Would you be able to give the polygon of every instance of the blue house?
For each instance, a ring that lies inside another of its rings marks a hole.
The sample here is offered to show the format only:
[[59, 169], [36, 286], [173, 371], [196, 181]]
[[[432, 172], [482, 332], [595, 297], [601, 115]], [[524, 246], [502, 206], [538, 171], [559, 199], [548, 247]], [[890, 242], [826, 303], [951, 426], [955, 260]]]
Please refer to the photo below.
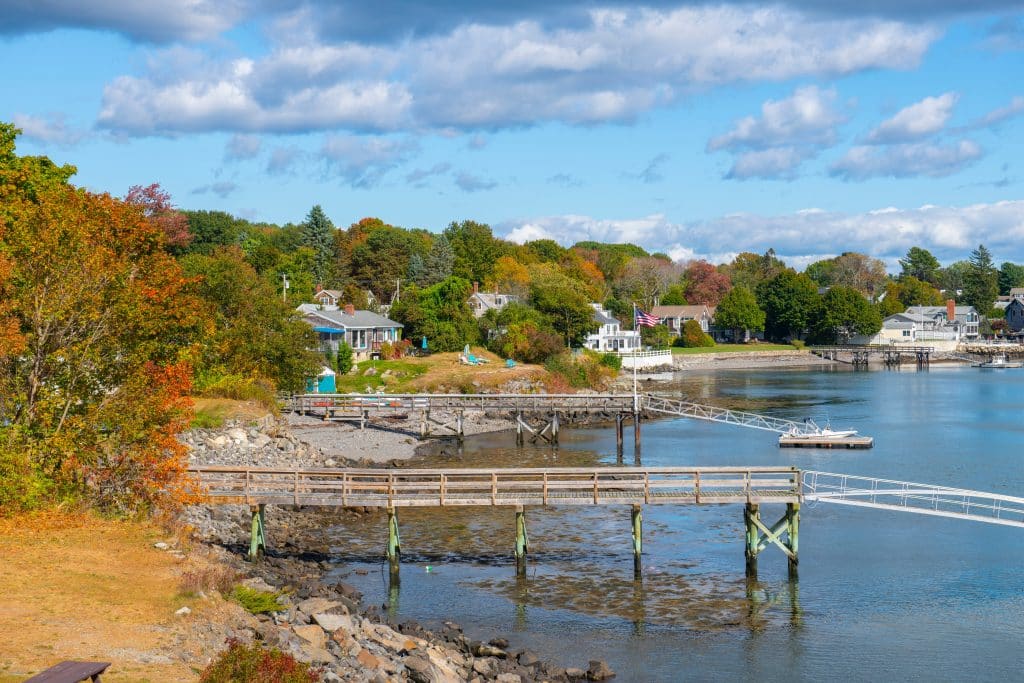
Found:
[[312, 304], [302, 304], [297, 309], [318, 334], [321, 350], [328, 352], [336, 352], [340, 343], [345, 342], [353, 349], [353, 357], [357, 360], [366, 359], [379, 352], [384, 343], [394, 343], [401, 340], [403, 325], [371, 311], [356, 310], [350, 305], [340, 308], [336, 306]]

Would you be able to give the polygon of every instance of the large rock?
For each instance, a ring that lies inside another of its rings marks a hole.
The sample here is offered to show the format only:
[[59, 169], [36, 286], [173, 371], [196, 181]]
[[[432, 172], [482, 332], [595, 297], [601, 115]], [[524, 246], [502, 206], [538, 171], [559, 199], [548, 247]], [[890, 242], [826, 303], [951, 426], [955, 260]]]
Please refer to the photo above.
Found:
[[296, 603], [295, 608], [310, 617], [318, 613], [326, 613], [341, 607], [340, 603], [320, 597], [312, 597]]
[[595, 681], [602, 681], [614, 677], [616, 674], [608, 667], [607, 663], [601, 660], [591, 660], [586, 675], [588, 680]]
[[522, 683], [523, 679], [520, 675], [513, 673], [502, 673], [497, 676], [495, 680], [499, 683]]
[[248, 442], [248, 437], [244, 429], [236, 427], [228, 430], [227, 429], [226, 436], [232, 441], [239, 444]]
[[406, 652], [422, 647], [423, 641], [407, 636], [398, 633], [386, 626], [365, 620], [362, 626], [363, 634], [369, 639], [387, 649], [397, 653]]
[[294, 626], [292, 631], [303, 640], [309, 643], [321, 648], [325, 647], [327, 640], [327, 635], [321, 627], [316, 625], [305, 625], [301, 626]]
[[347, 615], [326, 613], [317, 613], [312, 616], [313, 621], [326, 631], [332, 633], [341, 630], [348, 632], [352, 632], [355, 627], [351, 617]]
[[508, 653], [500, 648], [488, 644], [478, 643], [472, 647], [472, 655], [479, 657], [495, 657], [503, 659], [507, 658]]
[[474, 661], [472, 667], [473, 671], [487, 678], [494, 678], [498, 671], [498, 662], [493, 658], [479, 658]]

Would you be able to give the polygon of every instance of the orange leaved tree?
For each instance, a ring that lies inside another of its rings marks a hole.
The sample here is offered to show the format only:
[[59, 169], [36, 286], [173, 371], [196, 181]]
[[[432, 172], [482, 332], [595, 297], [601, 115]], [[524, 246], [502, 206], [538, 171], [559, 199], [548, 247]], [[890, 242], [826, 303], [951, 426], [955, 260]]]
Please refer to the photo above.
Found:
[[4, 293], [0, 330], [17, 331], [5, 346], [0, 340], [0, 475], [20, 477], [25, 486], [0, 479], [0, 506], [9, 509], [59, 498], [86, 498], [112, 510], [129, 513], [182, 498], [184, 452], [173, 435], [188, 422], [191, 363], [195, 342], [208, 325], [176, 261], [165, 250], [165, 233], [137, 206], [75, 188], [52, 167], [13, 154], [14, 127], [0, 125], [0, 284]]

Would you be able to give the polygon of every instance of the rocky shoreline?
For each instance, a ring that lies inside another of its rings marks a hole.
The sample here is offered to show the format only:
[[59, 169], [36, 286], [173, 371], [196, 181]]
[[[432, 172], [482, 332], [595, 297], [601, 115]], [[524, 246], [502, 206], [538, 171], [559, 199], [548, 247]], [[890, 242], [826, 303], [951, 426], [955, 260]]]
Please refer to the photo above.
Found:
[[[234, 631], [244, 639], [258, 640], [293, 655], [297, 660], [323, 667], [323, 680], [371, 682], [409, 681], [439, 683], [462, 681], [521, 683], [536, 681], [601, 681], [615, 675], [602, 660], [589, 661], [586, 668], [567, 668], [543, 661], [530, 651], [511, 649], [507, 638], [477, 641], [451, 621], [435, 633], [410, 620], [398, 623], [386, 619], [386, 606], [363, 606], [359, 592], [348, 584], [326, 578], [333, 568], [325, 542], [313, 543], [317, 530], [369, 512], [359, 509], [296, 512], [284, 507], [270, 507], [274, 537], [267, 557], [257, 563], [244, 562], [251, 514], [246, 506], [197, 506], [188, 507], [181, 516], [218, 561], [249, 577], [244, 584], [253, 589], [280, 593], [281, 611], [252, 617], [247, 625]], [[189, 449], [191, 465], [240, 465], [275, 467], [397, 466], [415, 455], [420, 444], [408, 431], [409, 426], [396, 421], [363, 430], [294, 415], [277, 420], [268, 418], [251, 425], [229, 424], [220, 430], [196, 429], [179, 436]], [[508, 423], [479, 416], [466, 420], [467, 432], [479, 433], [507, 427]]]

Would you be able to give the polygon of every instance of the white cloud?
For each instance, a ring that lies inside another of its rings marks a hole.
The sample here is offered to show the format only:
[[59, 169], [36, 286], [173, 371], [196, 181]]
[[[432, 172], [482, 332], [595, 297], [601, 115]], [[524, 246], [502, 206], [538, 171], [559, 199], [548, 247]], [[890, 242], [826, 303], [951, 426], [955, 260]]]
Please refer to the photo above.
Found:
[[226, 146], [225, 153], [225, 159], [230, 161], [235, 160], [245, 160], [255, 158], [261, 150], [262, 142], [258, 136], [253, 135], [235, 134], [229, 141]]
[[942, 130], [951, 116], [955, 105], [959, 98], [958, 94], [950, 92], [937, 97], [927, 97], [920, 101], [902, 109], [868, 134], [866, 141], [871, 144], [884, 144], [908, 142], [925, 138]]
[[997, 108], [988, 113], [973, 125], [976, 127], [989, 127], [997, 125], [1008, 119], [1024, 114], [1024, 96], [1014, 96], [1009, 103], [1005, 106]]
[[741, 251], [761, 253], [771, 247], [789, 263], [806, 265], [822, 255], [830, 256], [847, 251], [858, 251], [889, 261], [902, 257], [912, 245], [927, 248], [944, 262], [965, 258], [970, 250], [982, 242], [1001, 260], [1024, 261], [1024, 199], [960, 207], [931, 205], [908, 209], [891, 208], [854, 214], [818, 211], [769, 216], [734, 214], [702, 222], [676, 223], [659, 214], [636, 219], [614, 220], [575, 215], [543, 217], [511, 222], [499, 227], [506, 237], [517, 242], [549, 237], [566, 246], [582, 240], [636, 243], [651, 251], [666, 251], [676, 259], [704, 258], [719, 264]]
[[983, 151], [978, 144], [967, 138], [951, 144], [929, 143], [914, 143], [898, 144], [880, 147], [864, 146], [855, 146], [849, 149], [844, 157], [830, 167], [830, 175], [849, 181], [859, 181], [874, 177], [892, 177], [899, 178], [919, 176], [944, 177], [960, 171], [983, 156]]
[[246, 11], [242, 0], [162, 0], [158, 2], [125, 2], [121, 0], [90, 0], [82, 2], [69, 2], [65, 0], [4, 0], [3, 5], [3, 18], [0, 22], [0, 32], [29, 31], [44, 31], [64, 27], [70, 27], [116, 31], [136, 40], [159, 42], [179, 40], [200, 40], [215, 37], [241, 19]]
[[203, 194], [210, 193], [215, 194], [222, 198], [226, 197], [240, 188], [236, 183], [229, 181], [220, 181], [197, 187], [192, 190], [192, 194]]
[[386, 173], [408, 159], [418, 149], [413, 141], [377, 136], [362, 137], [347, 135], [333, 135], [326, 138], [320, 150], [320, 157], [326, 162], [329, 173], [340, 177], [348, 184], [356, 188], [369, 188], [378, 184]]
[[46, 117], [40, 117], [22, 114], [14, 114], [12, 118], [13, 125], [22, 130], [23, 137], [43, 143], [65, 146], [72, 146], [86, 139], [89, 135], [87, 131], [77, 129], [67, 123], [66, 118], [63, 114], [52, 114]]
[[796, 89], [791, 97], [780, 100], [768, 100], [762, 104], [760, 117], [748, 116], [736, 122], [732, 130], [725, 134], [711, 139], [707, 146], [708, 151], [746, 149], [762, 150], [771, 147], [794, 145], [828, 146], [834, 144], [836, 137], [836, 127], [845, 121], [845, 117], [835, 110], [836, 91], [832, 89], [822, 90], [814, 85]]
[[137, 135], [216, 130], [239, 132], [300, 132], [343, 129], [366, 131], [493, 128], [555, 120], [578, 124], [631, 120], [644, 111], [680, 99], [697, 89], [732, 83], [846, 74], [874, 68], [913, 68], [938, 33], [930, 27], [877, 19], [824, 18], [778, 7], [756, 8], [722, 5], [665, 9], [593, 9], [582, 23], [559, 28], [528, 20], [502, 25], [463, 24], [443, 34], [406, 38], [392, 45], [320, 44], [301, 23], [317, 21], [313, 13], [299, 13], [294, 20], [299, 26], [275, 35], [280, 42], [265, 57], [208, 63], [170, 78], [154, 69], [147, 76], [122, 76], [106, 86], [99, 122], [110, 129]]
[[725, 177], [731, 179], [744, 180], [752, 178], [775, 179], [792, 179], [796, 177], [796, 170], [802, 162], [816, 155], [816, 151], [812, 149], [791, 147], [779, 147], [769, 149], [745, 152], [736, 157], [732, 167]]
[[457, 186], [465, 192], [470, 193], [493, 189], [498, 185], [495, 181], [480, 177], [464, 171], [456, 174], [455, 182]]

